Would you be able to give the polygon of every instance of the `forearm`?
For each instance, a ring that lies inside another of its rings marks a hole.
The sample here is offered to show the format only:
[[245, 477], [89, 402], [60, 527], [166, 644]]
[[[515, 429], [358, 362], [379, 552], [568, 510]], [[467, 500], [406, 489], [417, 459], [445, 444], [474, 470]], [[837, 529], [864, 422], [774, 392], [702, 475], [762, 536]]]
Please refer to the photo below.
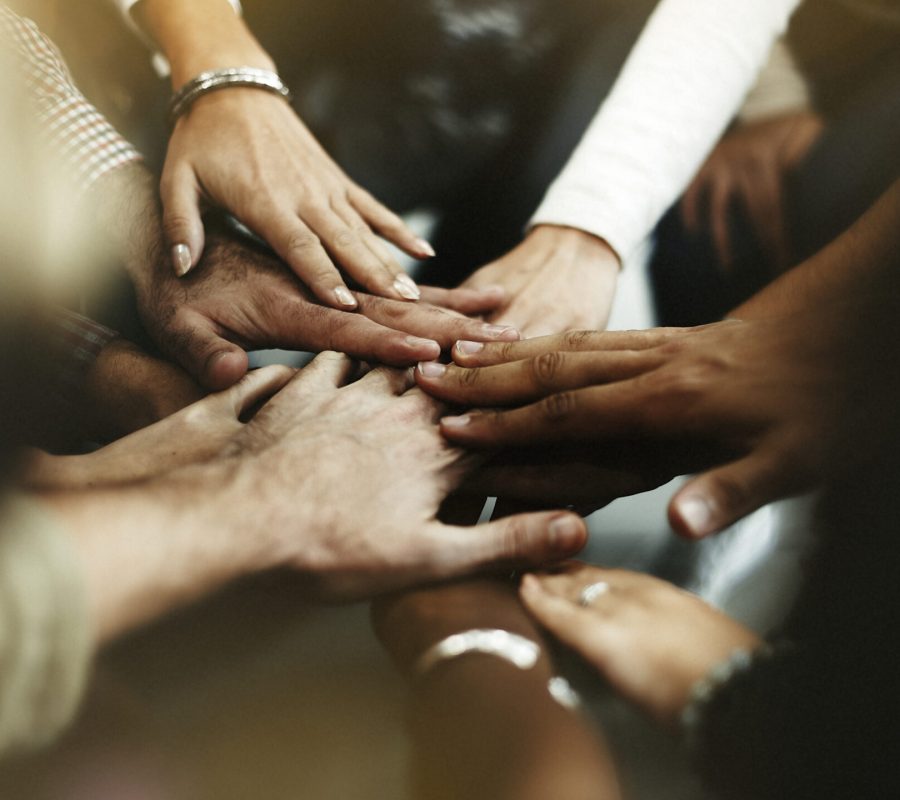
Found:
[[88, 592], [89, 606], [95, 640], [99, 644], [209, 593], [231, 580], [259, 568], [263, 560], [259, 537], [232, 534], [239, 526], [224, 524], [221, 507], [226, 503], [231, 476], [230, 467], [222, 466], [182, 470], [165, 480], [114, 489], [43, 493], [40, 498], [56, 513], [79, 554]]
[[179, 0], [141, 0], [132, 12], [137, 22], [158, 44], [170, 63], [173, 88], [177, 88], [203, 71], [227, 67], [248, 66], [274, 70], [273, 62], [238, 15], [226, 0], [193, 0], [189, 4]]
[[[525, 671], [494, 657], [485, 655], [463, 656], [436, 664], [426, 675], [413, 677], [412, 726], [416, 749], [415, 770], [420, 795], [436, 798], [542, 798], [551, 796], [563, 800], [619, 797], [615, 773], [602, 739], [580, 715], [559, 705], [549, 693], [546, 685], [555, 672], [543, 646], [535, 666]], [[450, 635], [474, 628], [499, 628], [543, 644], [539, 631], [518, 602], [514, 587], [509, 582], [486, 579], [410, 592], [380, 605], [375, 614], [376, 629], [403, 672], [413, 676], [415, 661], [432, 645]]]
[[863, 217], [838, 239], [802, 264], [786, 273], [733, 311], [730, 316], [742, 319], [769, 317], [812, 311], [830, 305], [851, 302], [887, 310], [895, 304], [898, 254], [900, 247], [900, 180]]

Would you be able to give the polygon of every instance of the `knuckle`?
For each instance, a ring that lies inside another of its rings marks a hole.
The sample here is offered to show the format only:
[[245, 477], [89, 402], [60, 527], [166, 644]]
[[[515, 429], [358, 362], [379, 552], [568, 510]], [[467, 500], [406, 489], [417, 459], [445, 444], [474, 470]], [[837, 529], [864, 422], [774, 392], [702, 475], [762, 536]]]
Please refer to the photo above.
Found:
[[538, 403], [538, 410], [540, 415], [545, 421], [556, 422], [569, 418], [574, 413], [576, 406], [576, 401], [574, 393], [570, 392], [565, 392], [557, 394], [551, 395]]
[[564, 357], [562, 353], [556, 352], [547, 352], [531, 360], [530, 364], [530, 368], [533, 380], [539, 387], [546, 388], [552, 388], [556, 383], [564, 363]]
[[191, 219], [183, 214], [173, 213], [171, 214], [166, 214], [163, 219], [163, 227], [165, 232], [170, 235], [175, 234], [179, 234], [191, 225]]
[[476, 387], [480, 381], [481, 370], [477, 369], [461, 369], [459, 372], [459, 382], [461, 386], [468, 387]]
[[343, 249], [348, 249], [354, 246], [358, 243], [358, 236], [352, 229], [342, 229], [334, 238], [334, 243], [336, 247]]
[[304, 232], [297, 232], [290, 235], [287, 240], [286, 245], [288, 250], [293, 253], [301, 254], [307, 254], [319, 248], [321, 244], [319, 238], [311, 232], [306, 231]]
[[595, 335], [594, 331], [584, 330], [576, 330], [574, 331], [568, 331], [563, 334], [563, 344], [566, 349], [577, 350], [583, 349], [590, 345]]
[[519, 562], [525, 560], [529, 554], [529, 539], [527, 526], [523, 520], [514, 518], [507, 521], [501, 541], [501, 546], [505, 557], [513, 561]]

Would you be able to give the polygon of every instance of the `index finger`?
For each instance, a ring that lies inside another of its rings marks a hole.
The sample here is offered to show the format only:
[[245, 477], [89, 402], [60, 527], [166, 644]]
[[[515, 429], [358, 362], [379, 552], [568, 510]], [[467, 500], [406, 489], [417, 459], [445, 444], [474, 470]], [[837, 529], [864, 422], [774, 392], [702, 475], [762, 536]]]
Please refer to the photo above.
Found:
[[[600, 387], [593, 387], [551, 395], [533, 404], [512, 410], [498, 411], [477, 411], [455, 417], [446, 417], [441, 420], [441, 432], [454, 443], [470, 447], [492, 448], [606, 439], [635, 438], [658, 433], [662, 427], [642, 400], [633, 380]], [[672, 430], [677, 430], [677, 417], [665, 421]]]
[[632, 351], [645, 350], [660, 346], [680, 336], [702, 330], [705, 326], [693, 328], [656, 328], [644, 330], [620, 331], [612, 332], [583, 330], [518, 341], [492, 344], [463, 340], [457, 342], [452, 351], [453, 360], [459, 365], [470, 367], [487, 366], [533, 358], [548, 352], [580, 352], [626, 350]]
[[538, 356], [520, 361], [479, 368], [466, 368], [436, 363], [421, 363], [416, 372], [416, 380], [429, 394], [460, 405], [482, 405], [497, 406], [527, 403], [554, 393], [627, 379], [656, 368], [663, 362], [663, 356], [654, 350], [638, 351], [627, 350], [610, 352], [581, 352], [571, 353], [548, 351]]

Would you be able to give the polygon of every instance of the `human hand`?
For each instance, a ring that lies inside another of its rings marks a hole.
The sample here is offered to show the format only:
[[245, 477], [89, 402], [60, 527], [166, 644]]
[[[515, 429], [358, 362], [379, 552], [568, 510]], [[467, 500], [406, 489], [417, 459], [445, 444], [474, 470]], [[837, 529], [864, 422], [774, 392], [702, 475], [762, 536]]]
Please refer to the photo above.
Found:
[[502, 286], [507, 292], [507, 301], [488, 318], [492, 322], [514, 326], [527, 338], [551, 334], [571, 329], [604, 328], [607, 322], [616, 286], [619, 268], [619, 259], [604, 241], [580, 230], [556, 226], [542, 225], [533, 229], [519, 246], [498, 260], [476, 271], [463, 285], [467, 287]]
[[377, 236], [381, 235], [417, 259], [435, 255], [429, 244], [416, 236], [401, 219], [346, 176], [283, 99], [252, 88], [231, 88], [200, 97], [177, 123], [171, 136], [161, 182], [164, 230], [176, 274], [183, 275], [198, 263], [204, 250], [204, 226], [200, 213], [204, 201], [226, 209], [267, 242], [324, 306], [347, 310], [358, 304], [342, 278], [341, 270], [372, 294], [399, 300], [418, 300], [419, 290]]
[[[711, 232], [719, 263], [727, 269], [732, 264], [732, 251], [729, 230], [729, 213], [735, 204], [741, 204], [766, 254], [780, 271], [788, 267], [790, 255], [784, 203], [785, 179], [798, 166], [822, 133], [825, 124], [818, 115], [808, 110], [742, 125], [724, 136], [697, 175], [681, 201], [681, 211], [686, 228], [695, 235], [702, 226]], [[705, 218], [701, 220], [705, 203]]]
[[435, 518], [441, 502], [459, 482], [468, 464], [464, 452], [447, 444], [436, 429], [441, 406], [416, 388], [409, 373], [380, 367], [351, 385], [342, 386], [355, 370], [352, 360], [331, 352], [316, 358], [258, 412], [222, 452], [232, 471], [221, 492], [227, 499], [222, 511], [228, 526], [258, 535], [265, 552], [265, 567], [290, 566], [306, 576], [313, 596], [334, 599], [351, 599], [403, 588], [414, 583], [448, 579], [477, 571], [558, 560], [583, 546], [586, 533], [581, 519], [562, 512], [521, 515], [471, 528], [443, 525]]
[[441, 304], [437, 306], [424, 301], [413, 304], [357, 293], [357, 313], [324, 307], [280, 262], [247, 243], [219, 234], [210, 237], [202, 263], [188, 276], [179, 280], [164, 264], [158, 263], [145, 270], [132, 270], [142, 322], [161, 349], [211, 390], [227, 388], [245, 374], [248, 362], [244, 347], [278, 347], [314, 351], [335, 349], [366, 360], [401, 366], [436, 357], [458, 337], [501, 341], [519, 337], [517, 331], [464, 316], [487, 312], [502, 302], [503, 293], [495, 288], [447, 290], [423, 288], [423, 297]]
[[857, 376], [860, 363], [835, 320], [812, 314], [750, 321], [728, 321], [691, 329], [661, 329], [615, 333], [579, 332], [503, 345], [459, 345], [452, 351], [459, 366], [421, 365], [416, 374], [418, 385], [438, 398], [460, 405], [522, 406], [511, 410], [480, 411], [442, 420], [442, 431], [453, 443], [477, 448], [524, 447], [552, 444], [594, 446], [601, 455], [617, 442], [637, 440], [671, 446], [670, 477], [703, 468], [710, 470], [684, 484], [669, 505], [669, 520], [677, 532], [693, 538], [713, 534], [770, 501], [816, 487], [846, 460], [846, 452], [867, 453], [891, 414], [877, 394], [858, 391], [869, 379]]
[[[737, 649], [754, 649], [762, 643], [753, 632], [713, 608], [696, 596], [651, 576], [627, 571], [603, 569], [573, 563], [553, 572], [524, 576], [520, 590], [521, 601], [538, 622], [565, 644], [579, 653], [603, 675], [618, 692], [662, 723], [674, 724], [686, 704], [693, 685]], [[609, 587], [586, 607], [580, 605], [581, 594], [585, 587], [601, 582]]]
[[101, 351], [86, 374], [79, 411], [88, 435], [96, 441], [108, 441], [131, 433], [161, 420], [201, 399], [205, 393], [200, 387], [181, 367], [150, 355], [124, 339], [118, 338], [108, 343]]
[[209, 395], [154, 423], [86, 455], [57, 456], [34, 450], [26, 461], [21, 479], [24, 487], [35, 490], [92, 488], [129, 484], [164, 475], [178, 468], [207, 461], [219, 455], [222, 450], [243, 427], [242, 417], [285, 385], [296, 371], [283, 366], [272, 366], [249, 372], [237, 383], [225, 391]]

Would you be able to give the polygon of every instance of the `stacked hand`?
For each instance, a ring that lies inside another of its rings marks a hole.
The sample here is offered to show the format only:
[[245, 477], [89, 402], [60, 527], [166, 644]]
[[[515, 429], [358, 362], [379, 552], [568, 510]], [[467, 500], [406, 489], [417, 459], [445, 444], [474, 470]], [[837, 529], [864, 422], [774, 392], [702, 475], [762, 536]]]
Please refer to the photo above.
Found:
[[179, 279], [162, 263], [133, 273], [141, 316], [148, 331], [162, 349], [209, 389], [223, 389], [237, 381], [247, 370], [247, 357], [242, 347], [279, 347], [309, 351], [338, 350], [361, 359], [401, 366], [436, 357], [456, 339], [467, 337], [482, 341], [517, 339], [518, 333], [507, 326], [493, 325], [464, 315], [489, 312], [503, 302], [504, 293], [496, 288], [447, 290], [423, 288], [423, 301], [408, 303], [355, 292], [358, 311], [343, 311], [322, 305], [280, 261], [223, 233], [211, 235], [203, 261], [189, 276]]
[[[542, 626], [590, 662], [617, 691], [664, 724], [675, 724], [695, 683], [706, 676], [713, 667], [728, 658], [736, 649], [754, 650], [761, 640], [751, 631], [711, 607], [697, 597], [649, 575], [617, 570], [608, 570], [572, 563], [551, 572], [524, 576], [519, 594], [527, 609]], [[584, 596], [584, 590], [591, 585], [598, 587], [593, 599]]]
[[863, 454], [891, 413], [878, 396], [865, 393], [866, 378], [854, 376], [862, 361], [852, 355], [837, 319], [814, 314], [767, 320], [729, 321], [692, 329], [661, 329], [620, 333], [583, 332], [505, 344], [460, 343], [452, 350], [456, 365], [424, 364], [417, 369], [417, 383], [434, 397], [463, 406], [502, 407], [498, 410], [480, 410], [442, 420], [443, 434], [454, 443], [474, 448], [575, 446], [602, 465], [615, 452], [630, 452], [623, 442], [652, 443], [647, 467], [670, 469], [669, 477], [700, 469], [710, 469], [681, 488], [670, 505], [670, 521], [678, 532], [695, 538], [714, 533], [770, 501], [815, 487], [839, 465], [850, 447]]
[[171, 137], [161, 183], [165, 233], [177, 274], [183, 275], [198, 264], [205, 246], [201, 206], [205, 202], [226, 208], [269, 244], [321, 304], [338, 309], [356, 308], [356, 302], [342, 277], [341, 270], [372, 294], [399, 300], [417, 300], [420, 292], [379, 238], [380, 234], [414, 257], [425, 258], [435, 255], [428, 243], [416, 237], [398, 217], [345, 175], [284, 100], [255, 89], [229, 89], [199, 98], [177, 124]]
[[488, 317], [491, 321], [516, 327], [527, 339], [574, 329], [595, 328], [601, 329], [606, 326], [616, 286], [620, 264], [618, 257], [604, 241], [580, 230], [555, 226], [543, 225], [533, 229], [521, 244], [505, 256], [475, 272], [463, 285], [472, 288], [500, 286], [506, 290], [506, 300]]

